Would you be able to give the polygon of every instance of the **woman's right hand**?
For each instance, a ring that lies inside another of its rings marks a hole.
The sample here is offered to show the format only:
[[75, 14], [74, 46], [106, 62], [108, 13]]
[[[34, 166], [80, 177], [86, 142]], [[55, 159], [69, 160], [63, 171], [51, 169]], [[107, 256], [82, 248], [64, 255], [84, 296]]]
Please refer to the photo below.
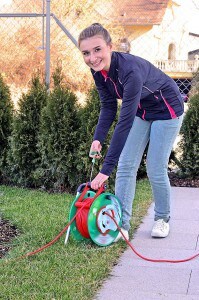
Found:
[[101, 152], [100, 154], [102, 147], [99, 141], [98, 140], [94, 140], [92, 143], [89, 154], [89, 157], [96, 158], [98, 159], [101, 158]]

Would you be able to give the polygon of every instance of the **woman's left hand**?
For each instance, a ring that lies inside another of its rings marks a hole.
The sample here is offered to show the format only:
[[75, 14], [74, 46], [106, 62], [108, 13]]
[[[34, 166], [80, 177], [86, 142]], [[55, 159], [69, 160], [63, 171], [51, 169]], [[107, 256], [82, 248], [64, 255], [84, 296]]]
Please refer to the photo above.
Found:
[[99, 189], [102, 185], [102, 184], [110, 177], [99, 172], [97, 176], [92, 180], [91, 184], [91, 188], [94, 190], [95, 190]]

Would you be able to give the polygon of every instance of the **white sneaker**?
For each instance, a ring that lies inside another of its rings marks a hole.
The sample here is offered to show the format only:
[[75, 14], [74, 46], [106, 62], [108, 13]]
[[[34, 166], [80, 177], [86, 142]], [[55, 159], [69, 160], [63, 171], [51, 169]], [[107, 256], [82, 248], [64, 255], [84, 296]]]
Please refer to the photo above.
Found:
[[[117, 242], [121, 239], [124, 240], [124, 239], [123, 235], [119, 232], [117, 236], [113, 242]], [[121, 229], [121, 230], [127, 240], [129, 240], [129, 235], [128, 231], [122, 228]]]
[[151, 234], [152, 237], [156, 237], [163, 238], [168, 236], [169, 232], [169, 223], [165, 222], [163, 219], [159, 219], [154, 223]]

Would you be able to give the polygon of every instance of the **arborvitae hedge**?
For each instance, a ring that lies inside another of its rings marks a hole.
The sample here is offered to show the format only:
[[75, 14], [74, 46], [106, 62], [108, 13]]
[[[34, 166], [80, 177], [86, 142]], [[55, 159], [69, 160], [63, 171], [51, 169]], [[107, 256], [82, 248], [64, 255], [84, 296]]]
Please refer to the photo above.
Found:
[[77, 99], [74, 93], [71, 92], [69, 88], [63, 85], [60, 70], [57, 70], [53, 76], [54, 80], [54, 88], [50, 94], [48, 100], [46, 107], [43, 109], [42, 114], [38, 147], [41, 157], [41, 166], [35, 171], [35, 180], [46, 189], [50, 189], [58, 191], [66, 190], [71, 191], [75, 189], [77, 184], [76, 178], [77, 152], [79, 142], [80, 124], [78, 116], [78, 108]]
[[[31, 88], [28, 93], [23, 95], [18, 104], [19, 108], [13, 123], [13, 129], [10, 141], [10, 148], [8, 160], [7, 173], [10, 177], [10, 182], [14, 183], [20, 186], [33, 187], [41, 187], [49, 190], [74, 192], [81, 183], [90, 181], [90, 177], [92, 165], [92, 160], [89, 156], [89, 152], [100, 111], [100, 101], [98, 93], [94, 85], [90, 90], [87, 96], [87, 100], [84, 107], [78, 106], [77, 99], [75, 95], [68, 87], [64, 86], [62, 78], [61, 72], [58, 68], [53, 76], [54, 82], [54, 86], [50, 94], [47, 94], [45, 86], [41, 84], [38, 77], [33, 78]], [[96, 161], [93, 173], [92, 180], [101, 168], [105, 156], [107, 152], [120, 111], [120, 103], [117, 116], [110, 129], [102, 149], [102, 159]], [[114, 189], [116, 168], [108, 181], [108, 188], [114, 193]], [[145, 155], [138, 173], [138, 178], [145, 175]]]
[[182, 152], [182, 157], [180, 161], [182, 171], [185, 176], [195, 177], [199, 177], [199, 93], [198, 93], [190, 99], [188, 105], [188, 109], [185, 115], [181, 129], [181, 131], [182, 139], [180, 144], [180, 148]]
[[0, 180], [1, 182], [6, 180], [5, 177], [5, 172], [7, 156], [8, 148], [9, 147], [8, 142], [9, 137], [11, 133], [12, 128], [13, 112], [13, 105], [11, 99], [10, 92], [8, 87], [4, 82], [2, 75], [0, 73]]
[[13, 125], [13, 129], [10, 141], [10, 148], [8, 162], [8, 170], [11, 182], [21, 186], [31, 187], [35, 185], [34, 184], [33, 174], [39, 163], [40, 154], [37, 148], [38, 138], [38, 134], [40, 122], [40, 117], [42, 108], [46, 105], [47, 94], [45, 85], [41, 83], [38, 76], [34, 76], [31, 83], [30, 89], [27, 94], [23, 94], [18, 103], [19, 108], [14, 119]]

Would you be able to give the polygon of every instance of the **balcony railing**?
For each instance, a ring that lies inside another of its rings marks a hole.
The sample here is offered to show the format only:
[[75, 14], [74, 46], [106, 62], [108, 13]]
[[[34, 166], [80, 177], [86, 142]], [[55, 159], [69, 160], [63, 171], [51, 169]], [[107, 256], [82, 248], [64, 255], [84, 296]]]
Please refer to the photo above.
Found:
[[194, 73], [198, 70], [199, 66], [199, 60], [159, 60], [154, 62], [154, 65], [160, 69], [165, 72], [180, 73]]

